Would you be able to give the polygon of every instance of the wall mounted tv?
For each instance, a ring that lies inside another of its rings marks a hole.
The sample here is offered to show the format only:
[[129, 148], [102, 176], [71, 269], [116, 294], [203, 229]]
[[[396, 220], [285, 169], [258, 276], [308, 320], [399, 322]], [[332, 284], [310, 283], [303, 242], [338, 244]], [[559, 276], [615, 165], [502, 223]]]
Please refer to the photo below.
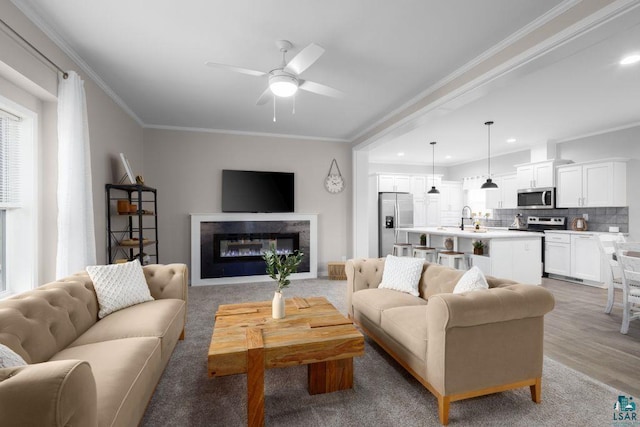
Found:
[[257, 171], [222, 170], [222, 212], [294, 212], [294, 173]]

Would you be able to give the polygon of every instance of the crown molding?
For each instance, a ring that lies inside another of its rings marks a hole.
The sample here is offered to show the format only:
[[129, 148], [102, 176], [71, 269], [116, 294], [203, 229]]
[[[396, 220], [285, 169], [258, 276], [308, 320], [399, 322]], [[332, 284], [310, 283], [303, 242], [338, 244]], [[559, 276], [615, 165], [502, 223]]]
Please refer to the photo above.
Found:
[[82, 69], [84, 73], [88, 76], [121, 108], [142, 127], [145, 127], [144, 122], [135, 113], [107, 84], [69, 45], [57, 32], [53, 30], [49, 24], [44, 21], [36, 9], [20, 0], [12, 0], [10, 1], [37, 27], [72, 60], [77, 65]]

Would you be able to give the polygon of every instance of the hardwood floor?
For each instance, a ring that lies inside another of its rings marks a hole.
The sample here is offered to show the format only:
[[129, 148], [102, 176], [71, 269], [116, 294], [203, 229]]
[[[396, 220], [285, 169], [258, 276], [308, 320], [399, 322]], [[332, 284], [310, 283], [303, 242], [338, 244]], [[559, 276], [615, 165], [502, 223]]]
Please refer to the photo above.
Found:
[[[640, 320], [632, 321], [627, 336], [620, 333], [622, 310], [620, 306], [614, 306], [611, 314], [604, 313], [607, 297], [606, 290], [593, 287], [545, 278], [541, 285], [554, 294], [556, 301], [555, 309], [545, 316], [545, 334], [544, 353], [551, 358], [602, 382], [636, 397], [640, 397], [640, 332]], [[616, 291], [616, 302], [621, 301], [620, 291]]]

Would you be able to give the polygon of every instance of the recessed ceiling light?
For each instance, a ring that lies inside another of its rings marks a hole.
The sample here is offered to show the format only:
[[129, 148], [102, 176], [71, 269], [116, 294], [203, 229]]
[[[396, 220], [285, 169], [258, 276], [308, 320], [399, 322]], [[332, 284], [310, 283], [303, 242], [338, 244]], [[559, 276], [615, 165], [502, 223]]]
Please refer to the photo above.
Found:
[[640, 55], [636, 54], [631, 55], [627, 56], [620, 61], [620, 65], [628, 65], [640, 62]]
[[402, 157], [403, 156], [406, 154], [403, 152], [398, 152], [397, 155], [398, 156]]
[[516, 142], [516, 139], [514, 138], [510, 138], [505, 141], [508, 143], [512, 143]]
[[446, 154], [445, 159], [450, 159], [453, 157], [451, 155], [447, 155]]

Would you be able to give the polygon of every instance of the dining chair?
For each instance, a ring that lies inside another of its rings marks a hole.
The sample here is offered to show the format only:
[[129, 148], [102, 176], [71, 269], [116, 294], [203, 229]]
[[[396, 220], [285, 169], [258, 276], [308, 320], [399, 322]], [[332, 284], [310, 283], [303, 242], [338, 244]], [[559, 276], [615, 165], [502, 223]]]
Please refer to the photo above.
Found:
[[640, 319], [640, 242], [615, 242], [616, 254], [622, 272], [623, 294], [623, 316], [621, 330], [621, 334], [628, 334], [630, 320]]
[[602, 262], [606, 269], [604, 275], [607, 288], [607, 304], [605, 310], [607, 314], [611, 313], [614, 304], [619, 305], [615, 303], [615, 289], [622, 289], [622, 274], [619, 264], [615, 258], [615, 251], [614, 242], [625, 242], [626, 240], [625, 236], [621, 233], [611, 234], [600, 233], [602, 234], [597, 234], [597, 240], [601, 256]]

